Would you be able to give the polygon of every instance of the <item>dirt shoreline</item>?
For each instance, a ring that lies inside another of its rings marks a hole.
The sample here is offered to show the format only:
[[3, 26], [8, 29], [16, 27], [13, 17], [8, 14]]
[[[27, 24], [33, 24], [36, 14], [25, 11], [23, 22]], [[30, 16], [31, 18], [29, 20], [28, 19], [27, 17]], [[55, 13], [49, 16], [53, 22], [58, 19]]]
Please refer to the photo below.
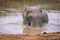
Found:
[[40, 34], [37, 35], [25, 34], [20, 35], [20, 34], [15, 35], [11, 34], [6, 34], [4, 35], [0, 34], [0, 40], [60, 40], [60, 32], [59, 34], [55, 33], [57, 34], [44, 34], [40, 35]]

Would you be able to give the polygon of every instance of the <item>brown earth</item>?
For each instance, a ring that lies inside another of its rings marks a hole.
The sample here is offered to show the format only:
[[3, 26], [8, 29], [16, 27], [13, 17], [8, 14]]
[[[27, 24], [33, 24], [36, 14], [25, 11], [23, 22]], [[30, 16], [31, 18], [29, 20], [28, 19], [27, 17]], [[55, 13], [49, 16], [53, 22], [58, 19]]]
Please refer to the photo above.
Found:
[[[25, 32], [22, 33], [24, 34], [16, 34], [18, 35], [14, 34], [16, 35], [12, 34], [0, 34], [0, 40], [60, 40], [60, 32], [47, 33], [45, 32], [40, 34], [40, 32], [39, 34], [40, 28], [39, 27], [33, 28], [35, 27], [30, 28], [32, 27], [24, 27]], [[30, 34], [29, 35], [29, 33], [30, 33]], [[37, 34], [36, 35], [36, 33], [37, 33]]]
[[22, 35], [16, 34], [18, 35], [11, 35], [13, 34], [9, 35], [5, 34], [7, 35], [0, 35], [0, 40], [60, 40], [60, 34], [46, 34], [38, 35], [40, 34], [36, 35], [30, 35], [26, 34]]

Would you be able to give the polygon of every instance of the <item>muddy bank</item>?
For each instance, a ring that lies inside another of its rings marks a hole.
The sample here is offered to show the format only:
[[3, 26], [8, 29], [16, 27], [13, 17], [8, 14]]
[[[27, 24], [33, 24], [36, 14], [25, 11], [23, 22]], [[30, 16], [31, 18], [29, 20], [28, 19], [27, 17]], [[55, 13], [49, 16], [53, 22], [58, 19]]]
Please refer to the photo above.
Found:
[[38, 35], [30, 35], [27, 34], [23, 35], [0, 35], [0, 40], [60, 40], [60, 34], [50, 34]]

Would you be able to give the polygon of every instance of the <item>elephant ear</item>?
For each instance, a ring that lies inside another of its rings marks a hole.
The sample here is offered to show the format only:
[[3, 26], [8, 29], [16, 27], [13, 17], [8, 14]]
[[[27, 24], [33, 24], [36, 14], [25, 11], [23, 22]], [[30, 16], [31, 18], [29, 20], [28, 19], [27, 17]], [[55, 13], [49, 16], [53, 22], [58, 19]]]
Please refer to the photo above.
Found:
[[23, 18], [26, 17], [26, 8], [23, 8], [22, 14]]
[[42, 18], [42, 22], [44, 23], [48, 23], [48, 14], [45, 12], [43, 12], [42, 15], [43, 15]]
[[40, 7], [40, 13], [42, 13], [42, 7]]

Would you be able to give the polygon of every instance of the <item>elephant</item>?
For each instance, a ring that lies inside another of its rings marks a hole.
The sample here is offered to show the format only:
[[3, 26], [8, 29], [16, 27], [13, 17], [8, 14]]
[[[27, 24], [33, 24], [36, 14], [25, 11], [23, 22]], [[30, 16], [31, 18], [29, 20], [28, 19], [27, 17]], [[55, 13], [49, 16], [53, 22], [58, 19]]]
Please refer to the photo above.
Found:
[[48, 23], [48, 17], [47, 13], [43, 12], [42, 7], [40, 6], [28, 6], [24, 7], [24, 8], [22, 12], [23, 20], [23, 24], [26, 25], [35, 27], [36, 26], [40, 26], [40, 28], [43, 24], [44, 23]]

